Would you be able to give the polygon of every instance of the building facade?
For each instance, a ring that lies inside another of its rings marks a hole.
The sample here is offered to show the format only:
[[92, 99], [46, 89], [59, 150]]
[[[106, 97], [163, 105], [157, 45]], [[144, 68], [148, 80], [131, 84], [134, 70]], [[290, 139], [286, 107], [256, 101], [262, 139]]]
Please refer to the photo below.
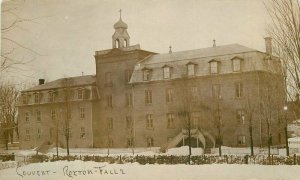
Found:
[[[255, 146], [265, 146], [269, 143], [273, 145], [284, 144], [284, 126], [282, 122], [283, 108], [285, 101], [284, 87], [280, 61], [272, 55], [271, 38], [266, 38], [266, 52], [262, 52], [237, 44], [218, 46], [214, 45], [208, 48], [178, 52], [172, 52], [171, 47], [169, 53], [159, 54], [141, 49], [139, 45], [130, 45], [130, 37], [127, 31], [128, 26], [121, 19], [114, 25], [115, 31], [112, 37], [112, 49], [95, 51], [96, 75], [70, 78], [72, 82], [67, 86], [63, 84], [65, 78], [31, 88], [22, 92], [23, 99], [19, 107], [19, 125], [22, 148], [34, 148], [45, 141], [51, 144], [57, 142], [55, 135], [57, 124], [53, 116], [53, 110], [62, 114], [67, 110], [70, 117], [70, 125], [66, 127], [62, 124], [63, 129], [71, 129], [70, 147], [97, 147], [101, 148], [114, 147], [160, 147], [164, 149], [184, 145], [191, 142], [193, 146], [209, 148], [221, 145], [239, 147], [250, 146], [251, 140]], [[61, 133], [59, 144], [65, 147], [65, 134]], [[61, 115], [61, 123], [65, 123], [65, 117]], [[66, 98], [64, 94], [70, 94], [70, 98]], [[56, 97], [51, 100], [53, 91]], [[66, 89], [70, 89], [70, 93], [65, 93]], [[37, 96], [41, 98], [35, 102]], [[42, 120], [38, 120], [40, 115]]]

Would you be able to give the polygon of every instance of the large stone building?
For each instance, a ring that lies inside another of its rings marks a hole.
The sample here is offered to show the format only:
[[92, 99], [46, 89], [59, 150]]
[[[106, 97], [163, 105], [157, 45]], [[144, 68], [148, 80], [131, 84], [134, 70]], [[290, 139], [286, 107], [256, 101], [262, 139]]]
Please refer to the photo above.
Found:
[[284, 138], [282, 116], [285, 99], [283, 80], [280, 73], [281, 67], [280, 61], [272, 55], [271, 39], [266, 37], [266, 53], [237, 44], [218, 46], [214, 43], [212, 47], [179, 52], [172, 52], [171, 46], [169, 52], [165, 54], [159, 54], [141, 49], [139, 45], [130, 45], [130, 37], [127, 31], [128, 26], [121, 19], [114, 25], [115, 31], [112, 37], [112, 49], [95, 51], [96, 71], [96, 76], [85, 76], [60, 79], [22, 91], [22, 101], [19, 106], [19, 125], [21, 148], [32, 148], [44, 143], [53, 144], [58, 142], [61, 147], [66, 147], [66, 132], [71, 133], [69, 143], [71, 147], [162, 147], [162, 149], [188, 144], [188, 135], [190, 131], [192, 145], [208, 148], [222, 144], [226, 146], [249, 146], [252, 138], [254, 146], [266, 146], [269, 141], [273, 145], [284, 144]]

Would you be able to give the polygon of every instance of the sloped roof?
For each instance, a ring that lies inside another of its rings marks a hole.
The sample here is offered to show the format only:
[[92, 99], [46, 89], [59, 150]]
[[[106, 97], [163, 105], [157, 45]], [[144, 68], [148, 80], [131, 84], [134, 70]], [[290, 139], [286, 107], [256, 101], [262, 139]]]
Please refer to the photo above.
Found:
[[[94, 75], [87, 75], [83, 76], [80, 76], [67, 78], [71, 80], [71, 86], [78, 86], [91, 85], [96, 83], [96, 76]], [[37, 85], [37, 86], [21, 91], [24, 92], [34, 91], [43, 90], [59, 88], [63, 87], [63, 80], [66, 78], [62, 78], [60, 79], [59, 79], [46, 83], [42, 85]]]
[[224, 55], [240, 53], [247, 52], [256, 51], [258, 50], [253, 49], [237, 44], [229, 44], [231, 45], [227, 45], [212, 47], [199, 49], [175, 52], [162, 54], [158, 54], [154, 55], [143, 61], [143, 64], [165, 63], [172, 61], [181, 60], [191, 59], [196, 58], [207, 57]]
[[[244, 58], [246, 53], [254, 53], [258, 52], [261, 53], [260, 51], [253, 49], [237, 44], [229, 44], [231, 45], [226, 45], [192, 50], [176, 52], [161, 54], [157, 54], [149, 56], [137, 63], [134, 69], [130, 82], [131, 83], [145, 82], [142, 77], [143, 77], [143, 69], [149, 69], [152, 71], [150, 81], [155, 81], [164, 80], [162, 74], [162, 67], [167, 66], [172, 67], [172, 71], [170, 79], [174, 79], [181, 78], [186, 75], [186, 65], [190, 63], [194, 63], [198, 66], [194, 76], [204, 76], [210, 74], [209, 63], [213, 59], [223, 64], [221, 69], [220, 74], [231, 73], [232, 71], [231, 59], [235, 57]], [[223, 57], [228, 56], [225, 58]]]

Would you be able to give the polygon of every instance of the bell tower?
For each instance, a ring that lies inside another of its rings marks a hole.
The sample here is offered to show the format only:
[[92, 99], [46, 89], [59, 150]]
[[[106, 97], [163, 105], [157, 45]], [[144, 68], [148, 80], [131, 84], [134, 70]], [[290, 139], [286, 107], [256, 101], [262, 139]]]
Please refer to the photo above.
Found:
[[128, 47], [130, 44], [130, 37], [127, 31], [127, 29], [128, 27], [126, 23], [122, 21], [122, 17], [121, 16], [122, 11], [121, 9], [119, 10], [120, 16], [119, 21], [114, 24], [114, 27], [115, 31], [112, 37], [112, 47], [115, 48], [119, 48]]

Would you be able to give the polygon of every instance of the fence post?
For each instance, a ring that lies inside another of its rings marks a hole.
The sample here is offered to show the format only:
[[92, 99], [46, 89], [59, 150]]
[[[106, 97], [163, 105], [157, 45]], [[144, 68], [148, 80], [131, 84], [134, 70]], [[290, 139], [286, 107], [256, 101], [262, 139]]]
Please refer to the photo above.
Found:
[[122, 163], [121, 155], [119, 156], [120, 164]]
[[295, 153], [293, 157], [294, 163], [295, 166], [296, 164], [296, 155]]
[[228, 163], [228, 156], [226, 155], [225, 156], [227, 165]]
[[273, 165], [273, 155], [272, 153], [271, 160], [271, 165]]

